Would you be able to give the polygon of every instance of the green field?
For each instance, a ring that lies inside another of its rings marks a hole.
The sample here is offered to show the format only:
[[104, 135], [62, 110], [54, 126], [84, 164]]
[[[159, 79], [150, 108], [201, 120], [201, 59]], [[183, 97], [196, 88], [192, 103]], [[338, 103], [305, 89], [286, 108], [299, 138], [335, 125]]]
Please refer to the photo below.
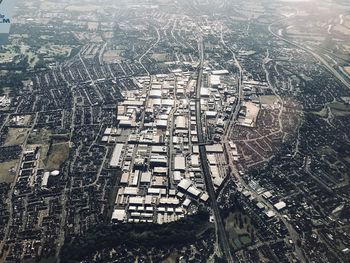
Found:
[[60, 56], [69, 57], [70, 54], [73, 48], [67, 45], [45, 45], [38, 50], [39, 53], [46, 54], [47, 57], [55, 57]]
[[312, 113], [322, 118], [327, 118], [327, 117], [329, 113], [328, 114], [328, 109], [327, 107], [323, 107], [320, 111], [313, 111]]
[[40, 129], [39, 131], [33, 132], [30, 135], [28, 141], [28, 143], [33, 144], [48, 144], [52, 133], [50, 130], [44, 129]]
[[349, 104], [345, 104], [340, 102], [333, 102], [335, 103], [331, 103], [329, 106], [332, 112], [335, 116], [346, 116], [350, 114], [350, 106]]
[[252, 230], [250, 218], [238, 212], [235, 213], [230, 213], [228, 217], [225, 220], [225, 228], [228, 234], [229, 242], [233, 249], [239, 249], [248, 245], [252, 243], [251, 232], [255, 232]]

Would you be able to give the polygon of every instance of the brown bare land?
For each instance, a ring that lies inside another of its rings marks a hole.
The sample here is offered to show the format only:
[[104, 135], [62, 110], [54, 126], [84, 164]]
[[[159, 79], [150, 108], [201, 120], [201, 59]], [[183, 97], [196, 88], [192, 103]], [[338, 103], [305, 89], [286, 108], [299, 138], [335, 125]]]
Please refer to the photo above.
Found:
[[9, 128], [9, 129], [4, 145], [5, 146], [21, 145], [25, 140], [27, 133], [29, 130], [30, 129], [20, 128]]
[[66, 143], [62, 143], [54, 144], [50, 147], [49, 151], [49, 155], [46, 162], [46, 169], [49, 170], [55, 170], [59, 169], [62, 164], [68, 159], [69, 155], [69, 144], [65, 142]]
[[[17, 166], [18, 162], [18, 160], [14, 160], [12, 161], [0, 163], [0, 183], [12, 183], [15, 177], [15, 170]], [[9, 171], [12, 169], [13, 169], [13, 171]]]

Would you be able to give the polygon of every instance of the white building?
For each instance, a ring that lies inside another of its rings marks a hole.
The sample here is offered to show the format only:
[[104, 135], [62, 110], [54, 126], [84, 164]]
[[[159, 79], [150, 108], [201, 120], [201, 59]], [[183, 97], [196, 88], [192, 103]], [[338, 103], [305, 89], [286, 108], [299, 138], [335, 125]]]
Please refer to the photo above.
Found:
[[185, 157], [181, 156], [177, 156], [175, 157], [174, 166], [174, 170], [177, 171], [185, 171], [186, 169], [186, 164]]

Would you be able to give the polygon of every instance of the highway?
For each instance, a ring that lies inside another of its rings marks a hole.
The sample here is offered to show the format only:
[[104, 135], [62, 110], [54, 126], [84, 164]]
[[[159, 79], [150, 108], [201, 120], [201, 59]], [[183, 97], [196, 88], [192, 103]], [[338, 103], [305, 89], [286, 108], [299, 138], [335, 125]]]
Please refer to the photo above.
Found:
[[230, 115], [228, 122], [227, 121], [228, 125], [225, 128], [224, 135], [222, 140], [224, 145], [228, 142], [231, 130], [234, 128], [235, 122], [239, 113], [240, 108], [243, 94], [242, 95], [243, 75], [243, 70], [238, 60], [234, 51], [225, 43], [223, 33], [223, 28], [221, 25], [221, 32], [220, 37], [222, 45], [231, 53], [234, 60], [236, 66], [239, 70], [238, 89], [238, 96], [235, 107], [231, 114]]
[[304, 47], [296, 43], [277, 34], [272, 30], [272, 26], [283, 21], [289, 19], [287, 18], [288, 19], [283, 19], [273, 23], [268, 26], [268, 29], [271, 34], [277, 38], [293, 46], [303, 50], [308, 53], [315, 57], [318, 61], [322, 63], [327, 70], [344, 85], [348, 88], [350, 89], [350, 84], [347, 79], [343, 76], [336, 70], [321, 56], [315, 52], [312, 48], [308, 47], [309, 46]]
[[215, 191], [208, 163], [203, 131], [201, 111], [200, 93], [201, 89], [203, 73], [204, 49], [202, 40], [200, 40], [199, 44], [200, 60], [197, 83], [196, 86], [196, 118], [197, 132], [199, 147], [200, 158], [201, 162], [201, 166], [207, 189], [214, 218], [215, 218], [217, 239], [220, 247], [221, 251], [228, 262], [234, 262], [231, 253], [229, 244], [224, 226], [217, 203]]
[[[230, 117], [229, 125], [225, 131], [223, 140], [224, 148], [227, 153], [229, 166], [231, 167], [233, 175], [237, 178], [238, 185], [242, 186], [250, 191], [256, 200], [262, 202], [268, 208], [276, 213], [277, 217], [281, 219], [285, 225], [288, 230], [290, 238], [294, 241], [295, 245], [299, 236], [293, 227], [270, 203], [265, 201], [259, 194], [246, 183], [240, 175], [230, 153], [228, 143], [230, 132], [234, 126], [234, 122], [237, 117], [239, 111], [242, 94], [243, 74], [243, 70], [240, 65], [235, 54], [225, 43], [223, 37], [222, 29], [221, 31], [221, 41], [224, 46], [232, 53], [236, 66], [239, 68], [240, 74], [238, 86], [239, 90], [238, 91], [238, 101], [235, 109]], [[296, 246], [295, 251], [301, 261], [302, 262], [306, 262], [305, 258], [300, 248]], [[274, 34], [271, 30], [272, 23], [269, 27], [270, 32], [282, 40], [284, 40], [289, 43], [315, 55], [312, 51], [308, 50], [286, 40]], [[273, 88], [274, 94], [278, 97], [282, 104], [283, 109], [283, 101]], [[263, 65], [267, 76], [267, 80], [269, 81], [268, 72]], [[281, 122], [281, 115], [282, 111], [280, 111], [279, 117], [279, 121]], [[269, 86], [272, 87], [274, 86], [269, 82]], [[262, 244], [258, 244], [255, 246], [259, 246]], [[283, 125], [280, 122], [280, 127]]]

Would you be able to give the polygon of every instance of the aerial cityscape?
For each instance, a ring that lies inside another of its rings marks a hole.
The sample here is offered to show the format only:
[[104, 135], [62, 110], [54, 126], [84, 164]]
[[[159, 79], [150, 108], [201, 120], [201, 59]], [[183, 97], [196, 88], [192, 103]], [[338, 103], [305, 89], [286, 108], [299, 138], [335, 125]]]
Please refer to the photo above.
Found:
[[[29, 0], [0, 0], [0, 262], [49, 263], [53, 262], [192, 263], [206, 262], [221, 263], [350, 263], [350, 0]], [[14, 5], [13, 16], [5, 14], [9, 1]]]

